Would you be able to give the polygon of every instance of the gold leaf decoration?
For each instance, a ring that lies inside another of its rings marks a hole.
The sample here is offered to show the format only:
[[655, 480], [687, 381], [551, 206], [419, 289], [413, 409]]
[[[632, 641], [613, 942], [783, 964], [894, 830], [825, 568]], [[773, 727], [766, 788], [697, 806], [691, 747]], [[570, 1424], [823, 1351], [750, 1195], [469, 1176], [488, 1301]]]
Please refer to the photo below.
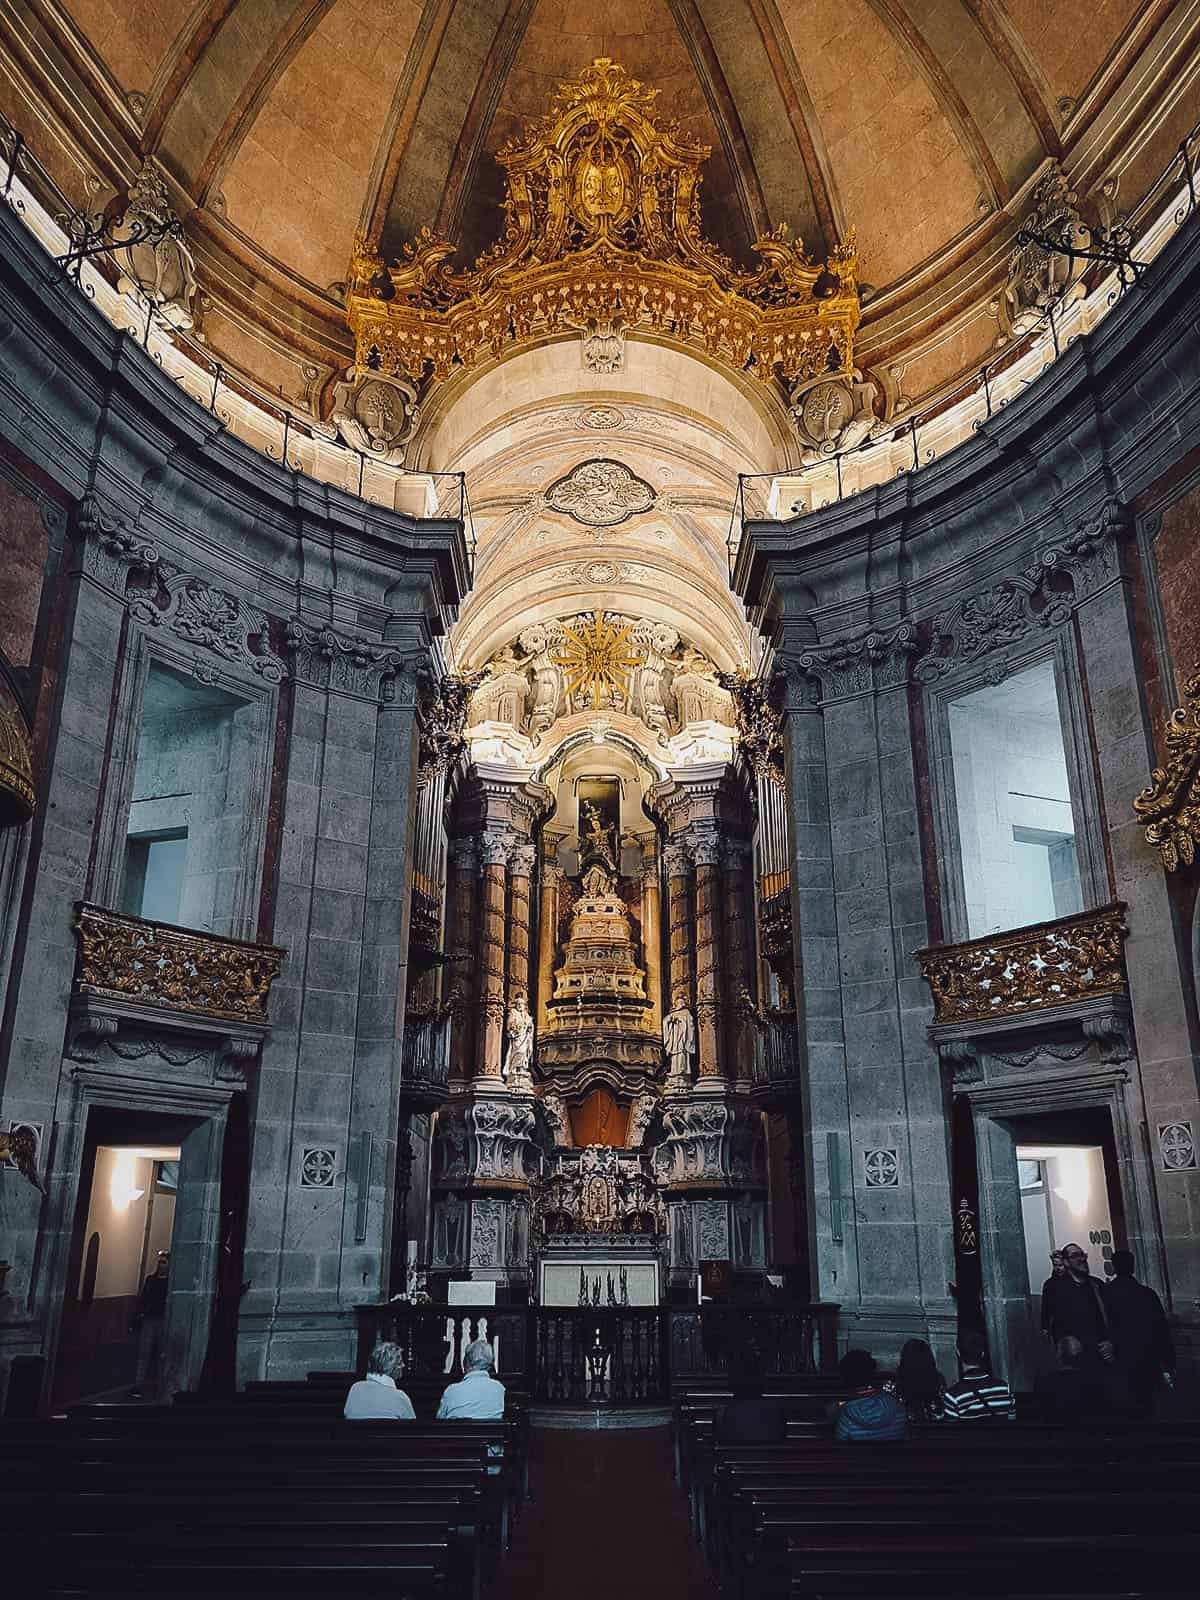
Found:
[[75, 925], [79, 943], [77, 991], [110, 999], [124, 999], [208, 1018], [236, 1022], [266, 1023], [269, 986], [279, 971], [284, 953], [282, 949], [156, 923], [81, 903]]
[[700, 168], [712, 151], [652, 116], [657, 91], [647, 89], [611, 59], [601, 57], [559, 88], [549, 114], [532, 122], [498, 154], [506, 184], [504, 236], [466, 272], [450, 268], [455, 245], [424, 228], [386, 275], [392, 293], [380, 292], [385, 271], [375, 238], [356, 237], [348, 275], [347, 319], [356, 341], [356, 367], [420, 382], [427, 373], [442, 381], [455, 366], [469, 367], [504, 350], [567, 329], [648, 327], [704, 349], [710, 356], [768, 379], [778, 373], [790, 381], [852, 373], [854, 336], [859, 322], [856, 242], [852, 231], [822, 266], [812, 263], [782, 227], [756, 241], [757, 268], [740, 270], [702, 235], [699, 222]]
[[1136, 796], [1132, 805], [1149, 844], [1159, 851], [1165, 869], [1170, 872], [1193, 863], [1200, 840], [1200, 671], [1189, 678], [1183, 686], [1184, 706], [1172, 711], [1162, 735], [1166, 758], [1163, 765], [1153, 769], [1151, 785]]
[[630, 642], [633, 625], [620, 625], [606, 620], [603, 612], [597, 609], [591, 622], [578, 628], [563, 626], [563, 644], [551, 659], [564, 670], [567, 694], [591, 702], [594, 709], [599, 709], [606, 698], [610, 702], [618, 695], [628, 698], [630, 671], [644, 663], [644, 656]]
[[5, 682], [0, 678], [0, 827], [21, 825], [32, 817], [36, 804], [36, 792], [33, 780], [32, 754], [29, 734], [23, 717]]
[[1083, 999], [1126, 993], [1127, 985], [1122, 952], [1126, 931], [1121, 904], [1045, 923], [957, 944], [921, 950], [916, 957], [933, 996], [936, 1023], [967, 1022], [1022, 1014]]

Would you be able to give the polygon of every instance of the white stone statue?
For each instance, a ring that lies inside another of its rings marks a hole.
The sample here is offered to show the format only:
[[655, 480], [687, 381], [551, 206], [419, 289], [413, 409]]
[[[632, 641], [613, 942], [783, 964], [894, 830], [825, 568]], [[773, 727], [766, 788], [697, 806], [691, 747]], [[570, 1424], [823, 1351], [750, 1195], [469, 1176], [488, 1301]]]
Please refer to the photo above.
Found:
[[631, 1150], [640, 1149], [658, 1103], [657, 1095], [646, 1091], [636, 1098], [631, 1108], [624, 1147]]
[[685, 1006], [679, 1005], [663, 1018], [663, 1040], [668, 1058], [668, 1080], [691, 1082], [691, 1070], [696, 1048], [696, 1029], [693, 1015]]
[[549, 636], [543, 627], [536, 625], [526, 629], [519, 635], [518, 642], [528, 658], [528, 666], [532, 676], [532, 693], [529, 717], [530, 731], [535, 736], [549, 729], [557, 718], [561, 698], [562, 684], [561, 674], [551, 657]]
[[509, 1010], [508, 1019], [508, 1046], [502, 1072], [504, 1079], [512, 1084], [524, 1084], [529, 1082], [534, 1043], [535, 1024], [523, 996], [518, 996]]

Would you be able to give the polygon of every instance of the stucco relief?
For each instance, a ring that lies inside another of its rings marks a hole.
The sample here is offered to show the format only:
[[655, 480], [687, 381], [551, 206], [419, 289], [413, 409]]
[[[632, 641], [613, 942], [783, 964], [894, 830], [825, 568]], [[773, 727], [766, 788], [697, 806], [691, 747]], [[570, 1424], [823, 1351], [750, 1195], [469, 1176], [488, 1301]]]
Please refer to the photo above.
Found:
[[587, 527], [612, 527], [652, 508], [656, 499], [654, 489], [622, 463], [611, 459], [594, 459], [580, 463], [546, 490], [545, 500], [550, 508]]

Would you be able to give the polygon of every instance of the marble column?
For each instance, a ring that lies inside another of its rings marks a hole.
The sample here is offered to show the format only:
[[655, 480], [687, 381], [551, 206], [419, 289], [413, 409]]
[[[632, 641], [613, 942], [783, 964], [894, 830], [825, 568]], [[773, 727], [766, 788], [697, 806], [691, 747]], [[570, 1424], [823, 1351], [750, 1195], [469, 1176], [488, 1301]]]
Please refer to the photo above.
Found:
[[694, 1007], [691, 872], [691, 861], [686, 847], [681, 841], [673, 841], [664, 848], [663, 857], [668, 879], [668, 914], [671, 1009], [683, 1007], [691, 1011]]
[[700, 1080], [721, 1078], [724, 1052], [722, 1046], [723, 1003], [719, 944], [721, 929], [720, 898], [720, 871], [721, 841], [715, 832], [693, 833], [689, 841], [691, 857], [695, 864], [695, 974], [698, 1074]]
[[461, 1084], [471, 1077], [474, 1058], [476, 953], [478, 932], [476, 914], [478, 900], [479, 854], [476, 838], [468, 837], [453, 840], [450, 846], [446, 951], [456, 959], [449, 971], [445, 1000], [452, 1011], [450, 1076], [452, 1083]]
[[661, 935], [661, 894], [660, 867], [655, 840], [649, 839], [644, 842], [641, 865], [642, 899], [642, 944], [646, 973], [646, 992], [651, 1004], [652, 1025], [656, 1034], [661, 1033], [663, 1014], [663, 997]]
[[508, 860], [509, 910], [508, 933], [508, 1002], [510, 1006], [519, 996], [529, 1002], [529, 970], [532, 878], [536, 849], [532, 842], [519, 842], [512, 847]]
[[753, 948], [748, 909], [748, 872], [749, 846], [744, 840], [726, 839], [722, 844], [723, 934], [724, 971], [727, 979], [726, 1032], [726, 1077], [748, 1088], [753, 1077], [755, 1043], [750, 1009], [754, 1003]]
[[475, 1078], [500, 1079], [501, 1073], [505, 1010], [506, 946], [506, 886], [509, 839], [504, 834], [485, 832], [482, 839], [480, 970], [479, 975], [479, 1030], [476, 1043]]
[[557, 937], [560, 887], [565, 873], [556, 861], [561, 835], [543, 833], [543, 856], [541, 864], [538, 935], [537, 998], [536, 1021], [539, 1032], [548, 1025], [548, 1003], [553, 991], [553, 971], [557, 953]]

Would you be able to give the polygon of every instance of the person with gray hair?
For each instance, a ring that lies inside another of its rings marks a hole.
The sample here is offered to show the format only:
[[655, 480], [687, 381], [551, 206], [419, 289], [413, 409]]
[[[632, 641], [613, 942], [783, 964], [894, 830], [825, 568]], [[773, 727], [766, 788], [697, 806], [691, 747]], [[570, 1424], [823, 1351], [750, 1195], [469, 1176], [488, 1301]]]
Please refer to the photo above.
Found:
[[389, 1342], [378, 1342], [370, 1352], [366, 1377], [352, 1385], [346, 1399], [343, 1415], [348, 1420], [415, 1420], [415, 1412], [410, 1399], [398, 1386], [396, 1381], [403, 1373], [403, 1355], [399, 1345]]
[[484, 1340], [475, 1340], [467, 1346], [463, 1358], [464, 1377], [459, 1382], [450, 1384], [443, 1393], [437, 1412], [437, 1420], [452, 1420], [457, 1419], [487, 1421], [500, 1420], [504, 1414], [506, 1394], [504, 1385], [492, 1376], [490, 1370], [494, 1361], [492, 1347]]

